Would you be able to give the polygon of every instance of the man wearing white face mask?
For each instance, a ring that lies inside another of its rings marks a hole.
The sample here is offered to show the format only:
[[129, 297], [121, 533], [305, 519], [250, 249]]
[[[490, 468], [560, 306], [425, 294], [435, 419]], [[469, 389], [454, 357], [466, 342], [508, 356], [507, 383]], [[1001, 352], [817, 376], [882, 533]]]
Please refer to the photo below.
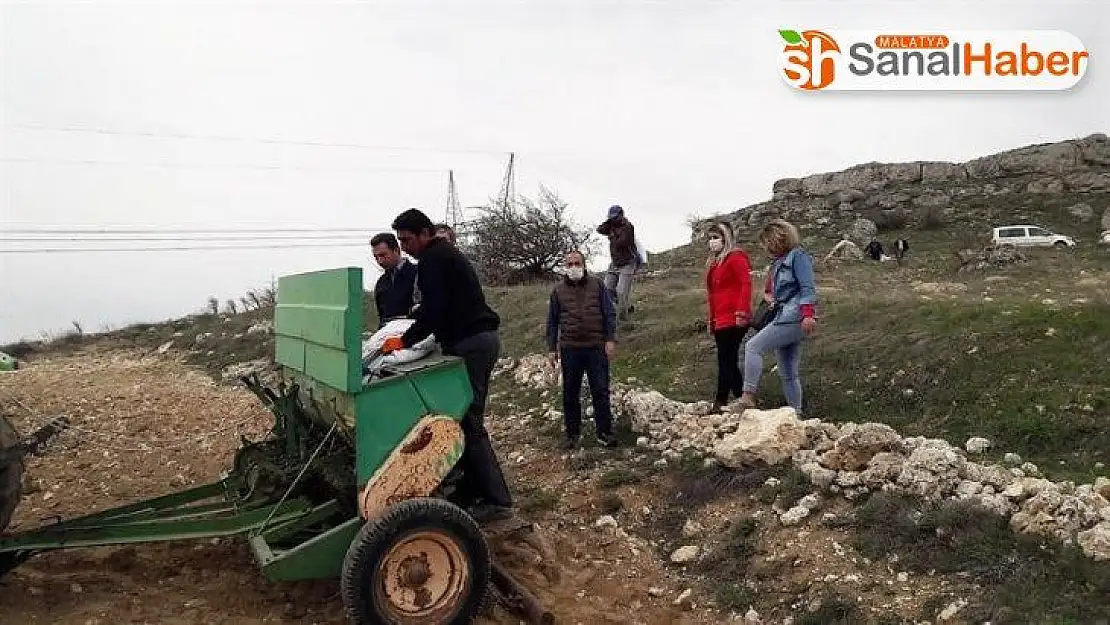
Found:
[[617, 442], [612, 430], [612, 415], [610, 401], [610, 380], [609, 363], [615, 352], [616, 314], [609, 291], [599, 279], [586, 273], [584, 254], [572, 250], [565, 257], [566, 277], [555, 286], [550, 297], [546, 336], [550, 360], [560, 361], [563, 384], [563, 412], [566, 438], [563, 447], [570, 450], [577, 445], [580, 436], [581, 420], [581, 384], [584, 373], [588, 380], [592, 402], [598, 442], [607, 447], [615, 447]]

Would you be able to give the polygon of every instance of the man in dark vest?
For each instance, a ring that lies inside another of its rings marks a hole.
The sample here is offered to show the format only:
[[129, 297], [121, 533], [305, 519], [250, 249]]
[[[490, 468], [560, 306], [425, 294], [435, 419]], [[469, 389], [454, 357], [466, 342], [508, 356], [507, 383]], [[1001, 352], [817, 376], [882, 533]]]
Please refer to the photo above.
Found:
[[615, 352], [616, 315], [609, 291], [599, 279], [586, 273], [584, 255], [577, 251], [571, 251], [565, 256], [566, 277], [556, 285], [550, 297], [546, 337], [551, 361], [561, 360], [563, 387], [563, 411], [566, 438], [563, 447], [570, 450], [578, 444], [581, 426], [581, 386], [583, 374], [588, 378], [598, 442], [607, 447], [616, 447], [616, 439], [612, 430], [612, 414], [610, 402], [610, 380], [609, 363]]
[[397, 216], [392, 225], [403, 250], [418, 259], [418, 281], [421, 297], [420, 305], [413, 314], [414, 323], [403, 335], [386, 339], [381, 349], [385, 354], [414, 345], [433, 334], [445, 354], [461, 358], [464, 362], [474, 397], [460, 423], [465, 437], [465, 447], [457, 465], [462, 474], [456, 498], [479, 523], [512, 517], [512, 497], [484, 422], [484, 415], [492, 372], [500, 355], [501, 344], [498, 333], [501, 318], [487, 303], [475, 270], [454, 245], [436, 236], [433, 222], [419, 209], [408, 209]]
[[374, 296], [379, 323], [379, 328], [391, 320], [408, 316], [416, 303], [415, 288], [417, 268], [402, 255], [398, 241], [392, 233], [385, 232], [375, 235], [370, 242], [374, 259], [384, 272], [377, 281], [374, 288]]

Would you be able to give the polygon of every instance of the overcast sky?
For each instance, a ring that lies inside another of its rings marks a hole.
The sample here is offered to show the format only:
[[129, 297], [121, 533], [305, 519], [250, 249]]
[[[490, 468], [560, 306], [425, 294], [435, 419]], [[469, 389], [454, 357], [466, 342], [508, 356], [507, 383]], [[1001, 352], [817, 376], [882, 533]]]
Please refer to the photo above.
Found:
[[[463, 205], [480, 204], [497, 193], [510, 150], [516, 152], [517, 191], [533, 196], [541, 183], [558, 191], [581, 223], [597, 224], [610, 204], [622, 203], [650, 251], [662, 250], [688, 241], [687, 216], [727, 211], [767, 199], [775, 179], [844, 168], [863, 161], [963, 160], [1024, 145], [1110, 131], [1110, 81], [1098, 47], [1110, 39], [1110, 10], [1104, 0], [1019, 2], [872, 1], [866, 2], [533, 1], [487, 2], [405, 0], [401, 2], [226, 3], [176, 2], [3, 2], [0, 26], [0, 209], [6, 229], [51, 226], [186, 228], [311, 227], [385, 229], [399, 210], [419, 205], [437, 220], [445, 213], [448, 169], [454, 170]], [[368, 287], [377, 270], [365, 247], [127, 253], [0, 254], [0, 342], [65, 328], [75, 319], [88, 330], [179, 316], [202, 308], [208, 296], [236, 297], [285, 273], [348, 265], [366, 267]], [[789, 89], [776, 73], [779, 28], [884, 28], [899, 32], [935, 29], [1066, 29], [1093, 51], [1090, 69], [1079, 88], [1067, 93], [975, 94], [800, 94]], [[264, 141], [199, 140], [195, 136], [256, 139]], [[293, 145], [281, 141], [367, 146]]]

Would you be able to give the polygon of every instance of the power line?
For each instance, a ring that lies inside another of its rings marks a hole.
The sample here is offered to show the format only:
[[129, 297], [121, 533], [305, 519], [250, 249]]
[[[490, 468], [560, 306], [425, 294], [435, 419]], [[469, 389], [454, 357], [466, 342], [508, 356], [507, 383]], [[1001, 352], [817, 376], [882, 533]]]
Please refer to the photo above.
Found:
[[192, 140], [229, 141], [281, 145], [291, 145], [393, 151], [402, 151], [504, 155], [508, 150], [465, 149], [461, 148], [422, 148], [409, 146], [377, 145], [335, 142], [271, 139], [222, 135], [197, 135], [181, 133], [159, 133], [139, 131], [128, 131], [72, 126], [53, 127], [40, 125], [29, 125], [15, 124], [8, 127], [25, 130], [96, 134], [114, 136], [124, 136]]
[[0, 162], [61, 164], [78, 165], [103, 165], [149, 167], [157, 167], [175, 169], [239, 169], [269, 171], [349, 172], [366, 173], [431, 173], [442, 174], [446, 169], [420, 168], [342, 167], [322, 167], [243, 164], [239, 163], [217, 164], [158, 162], [109, 161], [91, 159], [68, 159], [17, 157], [0, 157]]
[[234, 245], [220, 246], [189, 246], [167, 247], [93, 248], [71, 248], [67, 247], [55, 248], [0, 249], [0, 254], [39, 253], [94, 252], [145, 252], [168, 251], [187, 251], [248, 250], [258, 249], [273, 250], [281, 250], [295, 248], [331, 248], [354, 247], [365, 247], [367, 243], [343, 243], [305, 244], [289, 243], [291, 244], [276, 245], [238, 246]]

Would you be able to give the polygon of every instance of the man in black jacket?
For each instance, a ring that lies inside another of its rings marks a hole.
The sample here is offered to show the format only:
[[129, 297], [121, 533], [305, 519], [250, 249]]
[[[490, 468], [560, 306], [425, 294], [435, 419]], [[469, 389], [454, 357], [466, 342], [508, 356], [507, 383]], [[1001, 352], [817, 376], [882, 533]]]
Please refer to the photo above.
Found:
[[414, 307], [417, 270], [416, 266], [403, 257], [397, 238], [393, 234], [387, 232], [375, 235], [370, 242], [373, 255], [375, 260], [385, 273], [375, 283], [374, 294], [380, 329], [386, 323], [391, 320], [408, 316]]
[[414, 345], [433, 333], [445, 354], [458, 356], [464, 360], [473, 391], [473, 401], [461, 422], [465, 438], [465, 448], [458, 465], [463, 474], [460, 484], [460, 499], [471, 502], [470, 515], [480, 522], [511, 517], [512, 498], [484, 423], [484, 416], [491, 375], [500, 353], [499, 316], [487, 304], [476, 271], [458, 249], [448, 241], [436, 236], [434, 224], [424, 213], [414, 208], [401, 213], [392, 224], [403, 250], [418, 259], [417, 270], [422, 302], [414, 314], [415, 322], [401, 337], [387, 339], [382, 349], [386, 353]]

